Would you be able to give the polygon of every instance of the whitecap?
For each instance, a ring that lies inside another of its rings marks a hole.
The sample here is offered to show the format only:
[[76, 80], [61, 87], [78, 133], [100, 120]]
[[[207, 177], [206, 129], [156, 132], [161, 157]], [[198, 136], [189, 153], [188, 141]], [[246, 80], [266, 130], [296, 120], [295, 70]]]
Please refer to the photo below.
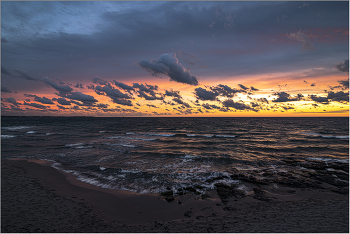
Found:
[[4, 139], [13, 138], [17, 136], [12, 135], [1, 135], [1, 138]]
[[34, 131], [29, 131], [25, 133], [32, 134], [37, 133]]
[[189, 137], [195, 137], [199, 135], [193, 134], [185, 134]]
[[32, 128], [29, 126], [12, 126], [8, 127], [1, 127], [1, 129], [12, 131], [15, 131], [28, 128]]
[[217, 137], [229, 138], [233, 138], [236, 136], [232, 135], [214, 135]]
[[347, 135], [340, 136], [338, 135], [328, 135], [312, 132], [302, 132], [299, 134], [306, 135], [317, 137], [329, 138], [344, 139], [349, 139], [349, 136]]
[[338, 159], [322, 158], [307, 158], [305, 159], [318, 161], [331, 162], [338, 162], [345, 163], [349, 163], [349, 159]]
[[66, 147], [71, 147], [84, 145], [84, 143], [77, 143], [75, 144], [68, 144], [64, 146]]
[[168, 137], [174, 136], [177, 134], [168, 134], [154, 133], [146, 133], [145, 135], [153, 136], [157, 136]]
[[130, 145], [124, 144], [126, 145], [120, 145], [125, 147], [134, 148], [138, 146]]

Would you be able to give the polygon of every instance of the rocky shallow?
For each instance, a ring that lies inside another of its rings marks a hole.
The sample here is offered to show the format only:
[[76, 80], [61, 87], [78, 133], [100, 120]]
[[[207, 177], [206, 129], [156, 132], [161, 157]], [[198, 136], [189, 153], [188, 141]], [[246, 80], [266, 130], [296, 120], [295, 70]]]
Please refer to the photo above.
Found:
[[[314, 162], [307, 166], [315, 168], [315, 176], [310, 176], [313, 171], [307, 170], [302, 178], [296, 177], [282, 179], [280, 173], [274, 173], [268, 177], [256, 179], [247, 174], [232, 174], [230, 179], [242, 178], [239, 183], [228, 184], [222, 183], [220, 178], [212, 178], [215, 182], [215, 189], [211, 191], [205, 190], [200, 186], [180, 188], [174, 192], [170, 187], [159, 196], [151, 196], [126, 194], [120, 191], [113, 193], [105, 189], [81, 186], [80, 181], [70, 180], [61, 173], [50, 167], [22, 161], [2, 160], [1, 232], [81, 232], [146, 233], [169, 232], [173, 233], [226, 232], [230, 233], [245, 232], [302, 232], [349, 233], [349, 210], [348, 187], [345, 183], [339, 183], [340, 178], [336, 175], [346, 175], [348, 168], [344, 167], [335, 168], [336, 165]], [[313, 183], [317, 185], [307, 187]], [[257, 175], [265, 172], [256, 172]], [[161, 199], [168, 198], [166, 202]]]
[[[233, 197], [236, 200], [247, 196], [251, 196], [256, 199], [261, 200], [272, 200], [266, 194], [265, 190], [276, 190], [281, 187], [286, 192], [291, 193], [295, 193], [297, 189], [309, 189], [307, 190], [317, 189], [329, 191], [342, 194], [349, 194], [349, 164], [338, 162], [332, 162], [313, 160], [300, 160], [293, 158], [287, 158], [282, 161], [289, 166], [289, 170], [284, 171], [262, 170], [251, 171], [243, 173], [238, 171], [230, 176], [220, 176], [209, 179], [205, 182], [211, 183], [215, 182], [215, 189], [223, 204]], [[160, 193], [166, 201], [171, 202], [177, 200], [181, 203], [181, 196], [187, 193], [191, 193], [197, 196], [198, 199], [204, 199], [210, 197], [204, 187], [200, 185], [185, 187], [171, 189], [169, 186], [166, 191]], [[231, 181], [233, 183], [226, 183]]]

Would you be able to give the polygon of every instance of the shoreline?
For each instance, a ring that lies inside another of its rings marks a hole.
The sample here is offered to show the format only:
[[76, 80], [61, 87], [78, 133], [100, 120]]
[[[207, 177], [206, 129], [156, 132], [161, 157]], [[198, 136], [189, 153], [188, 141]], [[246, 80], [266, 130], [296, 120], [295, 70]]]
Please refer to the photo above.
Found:
[[[315, 232], [349, 232], [349, 200], [347, 194], [340, 194], [328, 191], [294, 189], [294, 193], [275, 193], [254, 188], [255, 193], [239, 199], [229, 199], [223, 203], [218, 196], [211, 192], [212, 198], [202, 200], [192, 195], [176, 196], [176, 200], [172, 202], [166, 202], [162, 196], [155, 194], [138, 194], [126, 191], [111, 190], [99, 187], [79, 181], [72, 175], [58, 170], [50, 166], [50, 162], [34, 160], [10, 160], [2, 159], [2, 227], [1, 232], [168, 232]], [[178, 204], [178, 199], [183, 204]]]

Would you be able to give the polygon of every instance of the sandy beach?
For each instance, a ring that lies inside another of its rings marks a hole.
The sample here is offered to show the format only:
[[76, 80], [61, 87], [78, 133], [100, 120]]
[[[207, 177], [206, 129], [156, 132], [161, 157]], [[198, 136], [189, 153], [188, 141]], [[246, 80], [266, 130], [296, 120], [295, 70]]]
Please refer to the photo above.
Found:
[[84, 183], [77, 180], [71, 175], [58, 171], [50, 166], [49, 162], [42, 161], [8, 160], [1, 160], [1, 232], [111, 232], [115, 233], [126, 232], [179, 232], [184, 233], [197, 232], [306, 232], [349, 233], [349, 203], [348, 194], [342, 194], [326, 190], [286, 188], [277, 192], [264, 190], [255, 186], [253, 192], [241, 198], [233, 197], [223, 202], [215, 191], [209, 192], [210, 198], [203, 199], [199, 196], [188, 194], [181, 196], [176, 196], [174, 201], [168, 202], [160, 194], [137, 194], [129, 192], [105, 189]]

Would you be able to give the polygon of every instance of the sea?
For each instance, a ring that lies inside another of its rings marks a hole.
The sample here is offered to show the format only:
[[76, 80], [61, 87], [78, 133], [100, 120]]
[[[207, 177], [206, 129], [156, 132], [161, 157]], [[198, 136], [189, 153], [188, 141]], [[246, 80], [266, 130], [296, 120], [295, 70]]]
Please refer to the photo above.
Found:
[[[73, 174], [81, 181], [105, 188], [132, 191], [138, 193], [158, 193], [170, 188], [174, 190], [189, 186], [200, 185], [203, 190], [215, 189], [215, 183], [219, 182], [228, 184], [239, 183], [239, 180], [229, 176], [236, 172], [250, 176], [262, 177], [262, 172], [266, 175], [280, 172], [287, 177], [303, 170], [312, 170], [302, 166], [299, 162], [335, 162], [349, 167], [349, 117], [343, 117], [281, 118], [245, 117], [210, 118], [184, 117], [117, 117], [113, 118], [101, 117], [1, 117], [1, 158], [41, 159], [51, 161], [54, 168]], [[294, 164], [286, 163], [286, 159], [296, 159], [298, 163]]]

